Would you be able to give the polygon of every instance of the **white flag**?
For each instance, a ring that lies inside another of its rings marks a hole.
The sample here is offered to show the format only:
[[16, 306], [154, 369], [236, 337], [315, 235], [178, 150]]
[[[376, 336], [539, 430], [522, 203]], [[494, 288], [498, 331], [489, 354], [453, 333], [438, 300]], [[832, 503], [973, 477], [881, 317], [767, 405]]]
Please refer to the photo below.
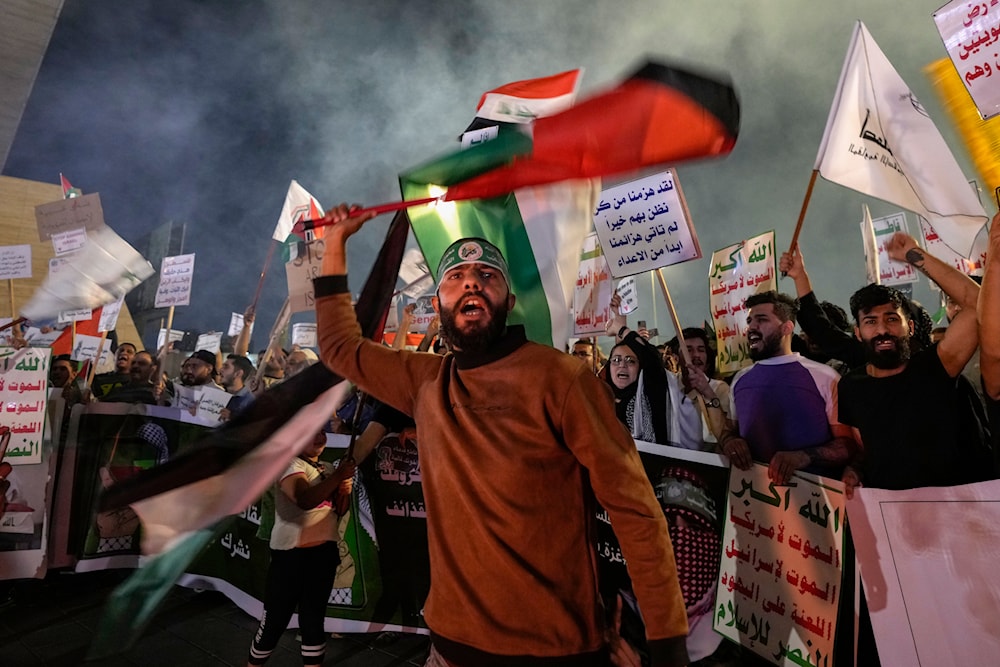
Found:
[[861, 231], [865, 256], [866, 276], [868, 283], [873, 283], [880, 284], [879, 255], [876, 242], [874, 228], [869, 208], [866, 204], [863, 204], [863, 219], [861, 223]]
[[814, 167], [825, 179], [913, 211], [929, 220], [945, 243], [964, 256], [968, 256], [976, 235], [987, 219], [986, 213], [932, 120], [879, 48], [863, 24], [859, 20], [852, 38]]
[[272, 237], [275, 241], [285, 242], [291, 233], [295, 223], [302, 220], [313, 220], [323, 217], [324, 210], [321, 204], [296, 181], [292, 180], [289, 187], [284, 204]]

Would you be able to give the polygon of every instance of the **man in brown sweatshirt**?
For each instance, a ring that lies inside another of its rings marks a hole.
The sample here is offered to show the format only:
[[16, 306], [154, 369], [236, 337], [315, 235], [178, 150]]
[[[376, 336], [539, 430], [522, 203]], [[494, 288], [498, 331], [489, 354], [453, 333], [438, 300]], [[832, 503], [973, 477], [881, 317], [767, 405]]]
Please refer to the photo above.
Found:
[[498, 249], [482, 239], [461, 239], [446, 250], [437, 271], [438, 291], [434, 304], [453, 353], [444, 356], [390, 349], [363, 338], [352, 309], [346, 274], [346, 241], [371, 215], [354, 216], [345, 204], [328, 212], [323, 276], [315, 281], [319, 343], [323, 363], [377, 398], [416, 419], [427, 516], [432, 586], [424, 610], [434, 645], [427, 665], [521, 667], [609, 665], [608, 637], [597, 589], [592, 502], [595, 497], [607, 510], [622, 547], [646, 626], [653, 665], [686, 665], [687, 621], [666, 524], [630, 435], [617, 420], [608, 388], [577, 360], [557, 350], [527, 341], [522, 326], [506, 326], [506, 315], [513, 305], [506, 263]]

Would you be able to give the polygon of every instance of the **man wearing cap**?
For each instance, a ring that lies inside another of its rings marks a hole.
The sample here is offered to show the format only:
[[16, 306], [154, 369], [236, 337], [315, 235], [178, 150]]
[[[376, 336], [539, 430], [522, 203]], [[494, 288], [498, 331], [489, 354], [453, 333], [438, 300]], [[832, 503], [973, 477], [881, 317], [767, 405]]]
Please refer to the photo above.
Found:
[[583, 364], [558, 350], [526, 341], [523, 326], [505, 326], [513, 301], [506, 262], [497, 248], [482, 239], [462, 239], [446, 249], [437, 270], [438, 292], [433, 302], [452, 353], [444, 356], [390, 349], [363, 338], [352, 309], [346, 273], [346, 241], [371, 215], [352, 216], [346, 204], [328, 212], [323, 275], [315, 281], [319, 343], [323, 362], [382, 401], [414, 417], [417, 427], [428, 527], [432, 587], [423, 612], [433, 640], [427, 665], [455, 667], [525, 665], [608, 665], [609, 652], [620, 650], [613, 637], [609, 647], [596, 579], [592, 516], [594, 497], [607, 509], [622, 546], [646, 626], [652, 665], [687, 665], [685, 608], [665, 521], [631, 438], [617, 420], [609, 391]]

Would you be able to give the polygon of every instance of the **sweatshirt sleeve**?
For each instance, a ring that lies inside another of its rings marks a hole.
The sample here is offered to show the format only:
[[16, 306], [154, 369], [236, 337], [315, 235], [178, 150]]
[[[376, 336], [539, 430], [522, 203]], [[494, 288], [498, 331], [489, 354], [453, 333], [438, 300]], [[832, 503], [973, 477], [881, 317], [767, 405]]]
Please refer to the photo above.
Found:
[[609, 388], [581, 366], [581, 371], [568, 393], [562, 416], [562, 426], [566, 444], [588, 472], [596, 498], [607, 512], [622, 549], [644, 621], [653, 665], [688, 665], [686, 646], [687, 616], [665, 518], [644, 469], [633, 439], [616, 417]]
[[374, 397], [409, 415], [413, 415], [414, 406], [420, 386], [429, 378], [435, 377], [443, 360], [439, 355], [392, 349], [363, 337], [351, 303], [346, 276], [323, 276], [314, 281], [316, 298], [317, 334], [321, 360], [334, 372], [349, 380]]

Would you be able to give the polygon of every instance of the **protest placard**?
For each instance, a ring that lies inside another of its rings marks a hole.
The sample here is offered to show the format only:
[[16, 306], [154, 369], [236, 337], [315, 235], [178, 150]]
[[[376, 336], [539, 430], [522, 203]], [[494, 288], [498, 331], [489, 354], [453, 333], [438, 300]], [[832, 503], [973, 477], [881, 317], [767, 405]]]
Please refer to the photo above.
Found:
[[70, 199], [64, 199], [36, 206], [35, 210], [36, 220], [40, 241], [50, 240], [54, 234], [69, 232], [80, 229], [96, 230], [105, 226], [100, 198], [98, 193], [93, 193]]
[[[985, 268], [988, 240], [988, 229], [985, 225], [974, 240], [972, 252], [968, 258], [962, 256], [942, 241], [933, 227], [925, 218], [919, 216], [922, 237], [926, 251], [938, 259], [970, 276], [982, 276]], [[933, 288], [935, 283], [930, 281]]]
[[[167, 341], [167, 330], [164, 328], [159, 328], [156, 346], [157, 350], [161, 349]], [[180, 330], [170, 329], [169, 336], [169, 342], [176, 342], [184, 339], [184, 331]]]
[[74, 229], [63, 232], [54, 233], [51, 238], [54, 250], [56, 256], [61, 256], [73, 253], [83, 248], [87, 241], [87, 234], [84, 228]]
[[[433, 308], [430, 295], [426, 295], [417, 298], [411, 301], [414, 305], [409, 333], [425, 333], [430, 323], [437, 315]], [[405, 334], [406, 332], [400, 332]]]
[[108, 304], [102, 307], [98, 328], [99, 332], [111, 331], [115, 329], [122, 306], [124, 298], [124, 296], [116, 301]]
[[325, 242], [321, 237], [310, 242], [302, 244], [304, 250], [290, 261], [285, 264], [290, 309], [292, 313], [311, 311], [315, 310], [315, 300], [313, 286], [313, 280], [322, 274], [322, 259], [325, 248]]
[[1000, 89], [990, 77], [995, 73], [1000, 77], [1000, 62], [997, 58], [997, 52], [1000, 47], [1000, 8], [994, 3], [979, 2], [975, 3], [964, 0], [953, 0], [934, 12], [934, 20], [949, 56], [962, 81], [983, 118], [988, 119], [1000, 113]]
[[14, 466], [40, 463], [42, 459], [42, 443], [45, 423], [48, 386], [48, 376], [51, 352], [49, 348], [28, 347], [20, 349], [9, 347], [0, 347], [0, 410], [2, 417], [0, 424], [9, 428], [10, 437], [6, 444], [6, 454], [0, 458]]
[[774, 249], [774, 232], [770, 231], [714, 252], [711, 260], [709, 279], [711, 314], [717, 338], [717, 369], [722, 374], [734, 372], [751, 363], [746, 335], [747, 326], [744, 305], [745, 299], [753, 294], [777, 289]]
[[301, 348], [317, 348], [316, 323], [296, 323], [292, 325], [292, 344], [297, 345]]
[[211, 352], [218, 353], [221, 349], [222, 332], [209, 332], [207, 333], [199, 334], [195, 346], [195, 350], [206, 350]]
[[[894, 233], [899, 232], [909, 233], [907, 225], [905, 213], [899, 212], [891, 215], [871, 219], [872, 227], [878, 254], [879, 280], [880, 284], [892, 286], [916, 282], [918, 276], [914, 267], [905, 262], [900, 262], [890, 259], [886, 246]], [[865, 221], [862, 221], [862, 235], [867, 234]]]
[[32, 276], [31, 253], [31, 245], [10, 245], [8, 246], [0, 246], [0, 279], [12, 279], [29, 278]]
[[190, 300], [195, 260], [195, 254], [190, 254], [164, 257], [161, 264], [160, 279], [153, 305], [158, 308], [182, 305], [188, 305]]
[[597, 233], [592, 233], [584, 239], [576, 284], [574, 291], [573, 315], [574, 325], [573, 331], [576, 336], [606, 333], [605, 328], [610, 317], [610, 301], [613, 289], [610, 272]]
[[723, 551], [716, 601], [715, 630], [776, 664], [820, 665], [831, 664], [842, 591], [842, 570], [846, 515], [841, 482], [801, 472], [795, 473], [788, 485], [777, 486], [769, 480], [767, 466], [756, 462], [750, 470], [731, 469], [722, 543]]
[[594, 224], [611, 273], [616, 279], [702, 257], [701, 251], [675, 172], [671, 170], [603, 190], [594, 216]]
[[98, 347], [101, 347], [101, 356], [97, 366], [102, 366], [111, 363], [113, 355], [110, 349], [110, 342], [105, 340], [101, 346], [102, 341], [102, 337], [77, 333], [75, 337], [75, 341], [73, 349], [71, 353], [71, 358], [79, 362], [90, 361], [94, 361], [97, 356]]

